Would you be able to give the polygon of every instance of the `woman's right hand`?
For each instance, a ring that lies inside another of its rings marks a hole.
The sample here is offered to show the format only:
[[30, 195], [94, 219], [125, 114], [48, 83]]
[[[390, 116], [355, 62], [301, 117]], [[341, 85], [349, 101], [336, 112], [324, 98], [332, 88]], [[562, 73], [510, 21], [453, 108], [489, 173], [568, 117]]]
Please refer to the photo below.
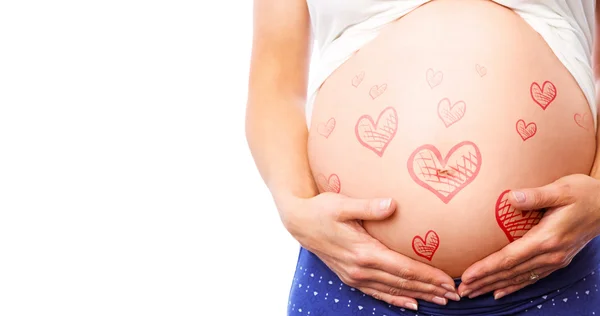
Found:
[[346, 284], [389, 304], [416, 310], [418, 306], [416, 298], [442, 305], [446, 305], [448, 299], [459, 300], [452, 278], [440, 270], [402, 255], [388, 248], [370, 235], [361, 225], [361, 220], [382, 220], [390, 216], [397, 208], [391, 199], [353, 199], [340, 194], [324, 193], [308, 199], [291, 197], [283, 201], [276, 201], [285, 227], [302, 246], [319, 257]]

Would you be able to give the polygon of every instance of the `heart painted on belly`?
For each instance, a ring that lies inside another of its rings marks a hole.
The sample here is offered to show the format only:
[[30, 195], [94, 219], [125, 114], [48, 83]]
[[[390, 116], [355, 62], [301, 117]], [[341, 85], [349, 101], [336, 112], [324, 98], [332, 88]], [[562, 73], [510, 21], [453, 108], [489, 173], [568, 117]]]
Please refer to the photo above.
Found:
[[435, 231], [431, 230], [426, 233], [425, 240], [418, 235], [413, 238], [412, 243], [412, 247], [416, 254], [430, 261], [432, 260], [432, 258], [439, 246], [440, 240], [438, 235]]
[[510, 242], [512, 242], [520, 238], [529, 230], [539, 222], [543, 216], [543, 211], [534, 210], [532, 211], [520, 211], [513, 207], [508, 201], [508, 195], [511, 190], [506, 190], [500, 194], [495, 207], [496, 219], [499, 226], [503, 230]]
[[537, 130], [537, 126], [536, 124], [532, 122], [528, 124], [526, 124], [524, 120], [521, 119], [517, 121], [516, 125], [516, 129], [518, 133], [524, 141], [532, 137], [536, 134]]
[[372, 87], [371, 88], [369, 93], [372, 99], [374, 100], [385, 92], [387, 88], [387, 84], [384, 84], [380, 85], [375, 85]]
[[327, 192], [340, 193], [341, 189], [341, 183], [339, 177], [335, 174], [331, 174], [327, 179], [323, 174], [319, 174], [318, 176], [317, 174], [317, 182], [318, 184], [321, 188], [323, 192]]
[[589, 121], [589, 115], [586, 113], [582, 115], [578, 113], [577, 112], [574, 116], [574, 120], [576, 124], [587, 131], [590, 124]]
[[466, 110], [466, 103], [463, 101], [457, 101], [453, 106], [448, 98], [443, 98], [438, 104], [438, 115], [444, 124], [447, 128], [460, 120], [464, 117]]
[[396, 110], [392, 107], [388, 107], [381, 112], [376, 122], [368, 115], [361, 116], [358, 120], [355, 127], [355, 133], [358, 140], [363, 146], [371, 150], [381, 157], [384, 153], [385, 150], [394, 137], [396, 133], [398, 125], [398, 119]]
[[535, 82], [531, 83], [530, 92], [533, 99], [540, 107], [545, 110], [555, 99], [557, 95], [557, 90], [554, 84], [549, 81], [545, 81], [541, 87]]
[[482, 77], [486, 75], [487, 73], [487, 69], [484, 67], [478, 64], [476, 64], [476, 70], [480, 77]]
[[443, 77], [443, 73], [440, 71], [434, 72], [434, 70], [430, 68], [429, 68], [426, 73], [426, 79], [428, 84], [432, 89], [442, 83]]
[[429, 144], [419, 147], [412, 153], [408, 160], [408, 171], [412, 179], [418, 184], [436, 195], [443, 202], [447, 204], [454, 196], [475, 179], [481, 167], [482, 161], [482, 156], [477, 146], [473, 142], [465, 141], [454, 146], [443, 159], [438, 149], [434, 146]]
[[336, 125], [336, 120], [332, 117], [325, 123], [321, 123], [319, 124], [317, 129], [318, 133], [326, 138], [328, 138], [334, 129]]
[[365, 72], [363, 71], [360, 72], [360, 73], [353, 77], [352, 81], [352, 85], [355, 87], [358, 87], [363, 80], [365, 76]]

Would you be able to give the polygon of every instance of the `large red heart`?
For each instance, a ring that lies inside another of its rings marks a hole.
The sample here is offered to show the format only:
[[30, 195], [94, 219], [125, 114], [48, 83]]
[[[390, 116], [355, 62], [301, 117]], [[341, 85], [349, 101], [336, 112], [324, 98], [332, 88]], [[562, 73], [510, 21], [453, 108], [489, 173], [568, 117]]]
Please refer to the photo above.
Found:
[[529, 230], [540, 221], [543, 216], [543, 212], [538, 210], [530, 211], [522, 211], [518, 210], [508, 203], [508, 194], [511, 190], [506, 190], [500, 194], [495, 207], [496, 218], [497, 222], [506, 235], [510, 242], [512, 242], [520, 238]]
[[574, 116], [574, 120], [577, 125], [586, 130], [588, 130], [589, 122], [589, 116], [586, 112], [582, 115], [578, 113], [577, 112]]
[[434, 72], [434, 70], [430, 68], [429, 68], [426, 73], [426, 79], [428, 83], [428, 84], [432, 89], [442, 83], [443, 77], [443, 73], [440, 71]]
[[464, 141], [452, 147], [444, 160], [439, 151], [435, 146], [428, 144], [417, 148], [411, 155], [408, 160], [408, 171], [413, 180], [419, 185], [433, 193], [446, 204], [460, 191], [474, 180], [480, 170], [482, 162], [482, 157], [478, 147], [472, 142], [468, 141]]
[[466, 103], [463, 101], [456, 101], [453, 106], [448, 98], [443, 98], [438, 104], [438, 115], [445, 125], [447, 127], [449, 127], [463, 118], [465, 114], [466, 110]]
[[554, 84], [549, 81], [545, 81], [541, 87], [535, 82], [531, 83], [530, 92], [533, 99], [540, 107], [545, 110], [549, 106], [552, 101], [554, 101], [557, 95], [557, 90]]
[[426, 233], [424, 240], [418, 235], [413, 238], [412, 245], [414, 251], [418, 255], [430, 261], [432, 260], [432, 258], [439, 246], [440, 240], [438, 235], [435, 231], [431, 230]]
[[317, 174], [317, 182], [323, 191], [326, 192], [340, 193], [341, 189], [341, 183], [339, 177], [335, 174], [331, 174], [327, 179], [323, 174], [319, 174], [318, 176]]
[[376, 122], [368, 115], [361, 116], [358, 120], [355, 127], [355, 133], [358, 140], [363, 146], [371, 150], [381, 157], [389, 144], [394, 137], [396, 133], [398, 125], [398, 119], [396, 110], [392, 107], [388, 107], [381, 112]]
[[326, 138], [328, 138], [334, 129], [336, 125], [336, 120], [332, 117], [325, 123], [321, 123], [319, 124], [317, 129], [318, 133]]
[[518, 133], [524, 141], [532, 137], [536, 134], [537, 130], [537, 125], [533, 122], [526, 124], [524, 120], [521, 119], [517, 121], [516, 125], [516, 129]]

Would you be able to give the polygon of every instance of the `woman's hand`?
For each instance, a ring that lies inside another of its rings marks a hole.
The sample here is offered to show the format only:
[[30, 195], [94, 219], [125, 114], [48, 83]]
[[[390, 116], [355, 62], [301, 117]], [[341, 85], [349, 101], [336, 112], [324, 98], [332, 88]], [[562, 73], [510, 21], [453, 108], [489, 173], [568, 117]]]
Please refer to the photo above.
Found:
[[510, 194], [509, 201], [515, 208], [523, 210], [547, 209], [541, 221], [522, 237], [508, 245], [501, 250], [472, 265], [462, 275], [462, 283], [459, 287], [459, 294], [472, 298], [493, 291], [495, 299], [499, 299], [537, 281], [537, 279], [545, 277], [555, 271], [568, 265], [572, 259], [591, 239], [600, 234], [600, 181], [589, 176], [578, 174], [564, 177], [548, 185], [538, 188], [515, 191]]
[[324, 193], [309, 199], [292, 198], [278, 204], [284, 225], [302, 246], [316, 255], [345, 283], [389, 304], [416, 310], [418, 305], [415, 297], [442, 305], [447, 304], [447, 298], [457, 300], [461, 299], [454, 288], [454, 282], [452, 278], [440, 270], [411, 259], [389, 249], [367, 233], [361, 225], [361, 220], [382, 220], [388, 217], [394, 212], [396, 207], [391, 199], [360, 200], [333, 193]]

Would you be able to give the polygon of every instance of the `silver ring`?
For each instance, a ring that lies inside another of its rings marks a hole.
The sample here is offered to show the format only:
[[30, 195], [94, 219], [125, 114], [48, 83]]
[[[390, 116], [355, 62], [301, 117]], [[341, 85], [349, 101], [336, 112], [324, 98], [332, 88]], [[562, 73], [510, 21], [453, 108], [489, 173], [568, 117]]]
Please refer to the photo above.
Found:
[[529, 279], [532, 281], [539, 279], [540, 276], [537, 274], [536, 274], [532, 271], [530, 271], [530, 275]]

